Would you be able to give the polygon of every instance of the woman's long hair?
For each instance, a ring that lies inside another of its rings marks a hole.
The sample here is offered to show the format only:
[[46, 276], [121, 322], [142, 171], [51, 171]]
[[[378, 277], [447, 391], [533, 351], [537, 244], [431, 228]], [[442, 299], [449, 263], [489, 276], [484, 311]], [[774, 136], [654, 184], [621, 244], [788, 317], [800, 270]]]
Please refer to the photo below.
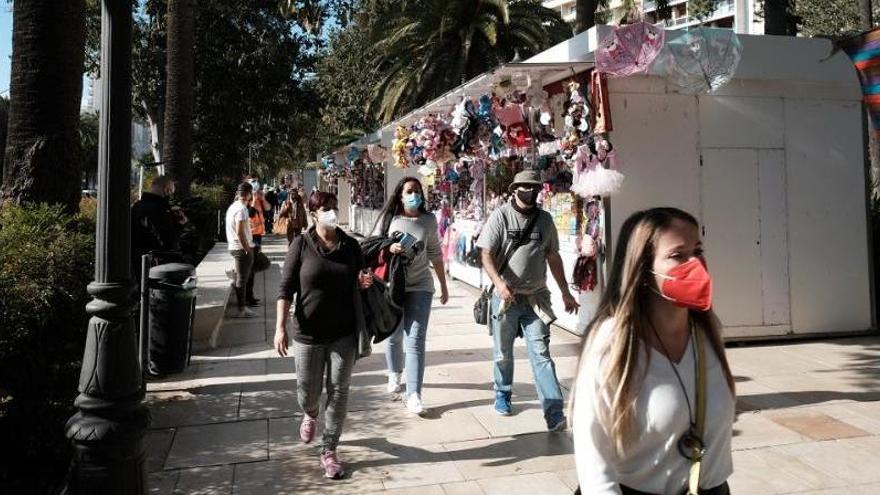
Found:
[[394, 217], [403, 214], [404, 210], [402, 199], [404, 187], [409, 181], [418, 184], [419, 190], [422, 197], [422, 202], [418, 209], [420, 213], [429, 214], [426, 205], [426, 200], [423, 187], [420, 181], [415, 177], [403, 177], [397, 184], [392, 193], [387, 199], [373, 228], [374, 233], [381, 225], [379, 232], [380, 236], [386, 234]]
[[[578, 369], [578, 377], [589, 353], [598, 356], [603, 360], [601, 386], [612, 393], [610, 410], [606, 417], [599, 417], [606, 431], [615, 444], [618, 454], [623, 454], [626, 446], [635, 435], [635, 399], [645, 375], [637, 376], [640, 358], [649, 359], [650, 353], [646, 346], [650, 333], [648, 310], [652, 295], [651, 288], [654, 282], [651, 271], [659, 238], [676, 219], [698, 226], [698, 222], [692, 215], [675, 208], [655, 208], [634, 213], [626, 220], [621, 229], [606, 289], [593, 319], [587, 327], [587, 332], [582, 340]], [[690, 311], [690, 315], [698, 331], [705, 331], [709, 341], [720, 362], [731, 393], [735, 392], [734, 381], [726, 355], [719, 321], [713, 312]], [[590, 353], [596, 331], [608, 318], [613, 318], [615, 323], [610, 340], [597, 353]]]

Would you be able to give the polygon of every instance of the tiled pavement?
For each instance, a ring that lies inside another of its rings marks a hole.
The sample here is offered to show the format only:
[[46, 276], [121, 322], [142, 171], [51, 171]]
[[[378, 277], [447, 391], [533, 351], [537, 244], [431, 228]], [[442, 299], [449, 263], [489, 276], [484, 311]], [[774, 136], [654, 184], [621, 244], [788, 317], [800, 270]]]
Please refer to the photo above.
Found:
[[[470, 313], [473, 293], [462, 285], [451, 284], [452, 297], [446, 307], [435, 305], [430, 326], [424, 399], [431, 412], [424, 418], [412, 417], [384, 391], [384, 345], [375, 346], [374, 355], [357, 363], [352, 385], [350, 411], [339, 451], [351, 475], [341, 482], [322, 479], [318, 463], [319, 446], [301, 444], [296, 433], [301, 415], [295, 402], [293, 360], [276, 357], [270, 347], [274, 328], [274, 299], [278, 280], [277, 265], [258, 280], [258, 296], [269, 302], [256, 320], [225, 320], [219, 349], [195, 356], [187, 372], [148, 385], [153, 424], [147, 438], [150, 494], [398, 493], [440, 494], [570, 494], [576, 483], [571, 442], [567, 434], [546, 433], [523, 346], [519, 342], [513, 417], [502, 418], [491, 412], [491, 343], [484, 330], [472, 324]], [[769, 345], [733, 346], [728, 350], [737, 380], [739, 416], [734, 431], [735, 474], [731, 482], [735, 494], [876, 495], [880, 488], [880, 337], [870, 337]], [[565, 389], [571, 389], [578, 338], [554, 328], [552, 351]], [[278, 265], [283, 257], [283, 245], [273, 239], [265, 250]]]

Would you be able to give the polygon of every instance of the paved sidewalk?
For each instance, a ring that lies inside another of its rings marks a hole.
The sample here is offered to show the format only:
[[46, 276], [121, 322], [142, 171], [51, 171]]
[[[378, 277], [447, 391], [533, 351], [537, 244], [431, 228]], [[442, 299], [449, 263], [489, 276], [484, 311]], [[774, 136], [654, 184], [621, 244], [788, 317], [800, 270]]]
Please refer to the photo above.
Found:
[[[301, 414], [295, 401], [295, 376], [292, 359], [276, 357], [271, 349], [275, 315], [274, 304], [285, 243], [272, 237], [264, 249], [276, 265], [257, 280], [257, 296], [268, 303], [260, 309], [260, 318], [248, 320], [227, 319], [223, 324], [220, 348], [193, 357], [192, 366], [182, 374], [148, 384], [148, 398], [154, 421], [147, 438], [150, 494], [254, 494], [417, 493], [421, 495], [484, 494], [570, 494], [577, 483], [569, 435], [546, 433], [523, 343], [518, 341], [514, 396], [515, 416], [502, 418], [491, 411], [491, 342], [484, 329], [472, 324], [473, 290], [452, 282], [449, 305], [435, 303], [430, 326], [424, 399], [431, 412], [423, 419], [406, 414], [401, 402], [385, 393], [384, 345], [374, 346], [374, 355], [357, 363], [352, 383], [350, 410], [339, 452], [351, 475], [343, 481], [322, 479], [318, 462], [319, 446], [302, 444], [297, 435]], [[774, 345], [734, 346], [728, 350], [737, 379], [739, 416], [734, 431], [734, 457], [736, 473], [731, 481], [734, 494], [874, 495], [880, 492], [880, 337], [869, 337]], [[566, 394], [570, 389], [575, 366], [578, 338], [554, 328], [552, 351]]]

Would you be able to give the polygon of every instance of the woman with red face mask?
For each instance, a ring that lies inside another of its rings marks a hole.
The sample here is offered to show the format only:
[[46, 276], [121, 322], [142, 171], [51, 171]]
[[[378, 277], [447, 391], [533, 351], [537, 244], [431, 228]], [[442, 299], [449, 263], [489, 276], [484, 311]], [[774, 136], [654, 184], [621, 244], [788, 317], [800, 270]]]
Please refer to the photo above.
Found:
[[577, 470], [581, 493], [599, 495], [634, 495], [729, 494], [727, 480], [732, 473], [731, 441], [735, 407], [734, 381], [724, 350], [720, 323], [712, 311], [712, 282], [706, 266], [696, 218], [675, 208], [657, 208], [635, 213], [622, 225], [607, 288], [583, 344], [571, 408]]

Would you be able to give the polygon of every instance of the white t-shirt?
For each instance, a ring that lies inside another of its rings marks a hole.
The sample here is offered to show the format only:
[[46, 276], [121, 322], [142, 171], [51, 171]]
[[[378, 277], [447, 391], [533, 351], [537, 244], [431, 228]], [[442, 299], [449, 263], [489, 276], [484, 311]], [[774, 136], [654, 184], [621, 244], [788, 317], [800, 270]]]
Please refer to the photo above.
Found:
[[227, 210], [225, 220], [226, 233], [228, 250], [230, 251], [243, 249], [238, 237], [237, 230], [239, 222], [245, 222], [245, 234], [249, 247], [254, 247], [255, 245], [253, 241], [249, 219], [248, 208], [240, 201], [236, 200]]
[[[677, 443], [689, 426], [688, 407], [680, 385], [666, 356], [647, 345], [642, 346], [651, 354], [644, 382], [638, 389], [635, 408], [637, 437], [628, 447], [626, 458], [617, 456], [607, 429], [599, 419], [600, 409], [603, 416], [610, 410], [613, 391], [601, 384], [603, 370], [600, 350], [610, 339], [614, 323], [610, 318], [598, 328], [593, 344], [585, 356], [576, 383], [573, 423], [573, 436], [578, 477], [582, 493], [596, 495], [617, 495], [621, 493], [618, 484], [649, 493], [678, 495], [686, 485], [691, 463], [678, 452]], [[731, 446], [732, 428], [735, 412], [735, 400], [727, 384], [720, 362], [709, 341], [704, 339], [707, 368], [707, 397], [704, 442], [707, 450], [702, 463], [700, 488], [710, 488], [723, 484], [733, 472]], [[676, 366], [694, 407], [695, 379], [692, 339], [681, 361]], [[638, 360], [637, 377], [646, 368], [645, 357], [642, 353]]]

